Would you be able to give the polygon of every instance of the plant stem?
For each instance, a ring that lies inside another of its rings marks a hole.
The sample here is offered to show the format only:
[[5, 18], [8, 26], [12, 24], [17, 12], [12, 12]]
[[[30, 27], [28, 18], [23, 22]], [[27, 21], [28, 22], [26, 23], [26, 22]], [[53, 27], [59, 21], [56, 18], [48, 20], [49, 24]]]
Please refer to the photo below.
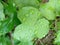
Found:
[[12, 33], [10, 31], [10, 35], [11, 45], [14, 45], [13, 36], [12, 38]]

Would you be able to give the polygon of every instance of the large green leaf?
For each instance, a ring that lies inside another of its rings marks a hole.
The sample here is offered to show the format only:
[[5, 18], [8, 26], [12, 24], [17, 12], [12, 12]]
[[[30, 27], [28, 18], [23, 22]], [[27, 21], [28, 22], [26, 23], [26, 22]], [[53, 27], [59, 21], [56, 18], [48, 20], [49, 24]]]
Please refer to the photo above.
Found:
[[15, 4], [19, 7], [27, 6], [31, 6], [38, 7], [39, 5], [39, 4], [38, 0], [14, 0]]
[[31, 41], [34, 37], [34, 27], [26, 25], [27, 24], [22, 24], [18, 26], [15, 28], [14, 34], [14, 38], [15, 38], [21, 41]]
[[43, 18], [43, 19], [38, 20], [36, 24], [35, 25], [35, 32], [34, 32], [36, 36], [36, 37], [41, 38], [46, 36], [49, 30], [49, 21]]
[[54, 20], [56, 16], [56, 0], [49, 0], [49, 2], [45, 3], [40, 5], [40, 11], [44, 17], [48, 19], [49, 20]]
[[0, 21], [3, 21], [5, 18], [5, 16], [3, 12], [3, 6], [1, 2], [0, 3]]
[[41, 16], [40, 12], [38, 11], [39, 10], [33, 7], [24, 7], [18, 11], [18, 16], [17, 16], [22, 23], [30, 24], [31, 26], [31, 24], [34, 25], [35, 23]]
[[55, 11], [56, 12], [59, 14], [60, 14], [60, 0], [49, 0], [49, 2], [45, 5], [48, 5], [49, 8], [49, 5], [51, 9], [52, 7]]
[[54, 12], [52, 10], [46, 9], [41, 9], [40, 11], [44, 17], [48, 19], [49, 20], [54, 20], [56, 16]]

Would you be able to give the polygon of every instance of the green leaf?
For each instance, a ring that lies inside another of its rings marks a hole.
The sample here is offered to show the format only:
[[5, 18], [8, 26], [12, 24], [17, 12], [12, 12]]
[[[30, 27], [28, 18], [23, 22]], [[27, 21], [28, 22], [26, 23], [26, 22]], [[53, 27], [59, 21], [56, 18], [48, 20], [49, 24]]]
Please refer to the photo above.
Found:
[[35, 25], [35, 32], [34, 32], [36, 36], [37, 37], [41, 39], [41, 38], [46, 36], [49, 30], [49, 21], [43, 18], [44, 19], [39, 19]]
[[49, 20], [54, 20], [55, 19], [55, 15], [51, 10], [47, 9], [47, 10], [42, 9], [44, 10], [39, 10], [41, 11], [43, 16]]
[[59, 45], [60, 45], [60, 31], [58, 31], [56, 35], [57, 37], [55, 39], [54, 44]]
[[22, 24], [18, 26], [15, 28], [14, 34], [14, 38], [19, 40], [22, 41], [31, 41], [34, 37], [34, 29], [33, 31], [34, 27], [26, 25], [27, 24]]
[[56, 26], [57, 24], [57, 29], [60, 30], [60, 21], [58, 22], [57, 22]]
[[55, 17], [55, 13], [51, 10], [47, 9], [41, 9], [40, 11], [44, 17], [48, 19], [49, 20], [54, 20], [56, 16]]
[[[41, 18], [41, 13], [38, 11], [39, 10], [33, 7], [24, 7], [18, 11], [18, 15], [17, 16], [19, 20], [23, 23], [30, 24], [31, 26], [31, 24], [34, 25], [36, 21], [40, 18]], [[29, 23], [27, 23], [27, 22], [28, 22]]]
[[3, 21], [5, 18], [5, 16], [3, 12], [3, 6], [1, 2], [0, 3], [0, 21]]
[[53, 0], [55, 1], [52, 0], [49, 0], [49, 2], [44, 4], [41, 4], [40, 7], [40, 12], [41, 12], [43, 16], [49, 20], [54, 20], [56, 17], [55, 9], [56, 11], [55, 4], [56, 6], [55, 2], [57, 1]]
[[19, 42], [21, 43], [17, 45], [33, 45], [33, 43], [29, 41], [27, 42]]
[[56, 6], [55, 4], [56, 11], [60, 16], [60, 0], [56, 0]]
[[1, 36], [0, 39], [0, 45], [11, 45], [11, 41], [10, 41], [9, 37]]
[[1, 2], [0, 3], [0, 10], [3, 10], [3, 6]]
[[[14, 24], [16, 27], [19, 23], [20, 25], [20, 22], [18, 18], [17, 17], [16, 7], [14, 6], [13, 5], [13, 1], [11, 0], [6, 1], [8, 2], [8, 4], [4, 3], [3, 2], [4, 6], [5, 11], [4, 11], [6, 16], [9, 18], [11, 18], [14, 20]], [[14, 18], [15, 19], [13, 19], [13, 18]]]
[[17, 14], [15, 12], [14, 17], [14, 25], [16, 26], [22, 23], [20, 21], [17, 17]]
[[14, 0], [15, 4], [19, 7], [29, 6], [38, 7], [39, 5], [39, 1], [37, 0]]
[[4, 9], [5, 16], [6, 15], [10, 17], [15, 14], [13, 13], [16, 13], [16, 9], [13, 5], [13, 4], [8, 3], [10, 4], [3, 3], [5, 11]]
[[3, 35], [4, 35], [12, 30], [13, 30], [14, 26], [18, 26], [16, 25], [20, 24], [20, 22], [17, 17], [16, 15], [17, 15], [15, 11], [16, 11], [15, 8], [15, 6], [14, 8], [12, 4], [7, 5], [4, 3], [3, 2], [4, 6], [4, 10], [5, 8], [4, 12], [7, 17], [6, 17], [4, 21], [0, 21], [0, 36]]
[[13, 18], [7, 18], [6, 20], [2, 21], [1, 20], [0, 31], [0, 36], [3, 35], [4, 35], [9, 32], [14, 28], [14, 22]]

